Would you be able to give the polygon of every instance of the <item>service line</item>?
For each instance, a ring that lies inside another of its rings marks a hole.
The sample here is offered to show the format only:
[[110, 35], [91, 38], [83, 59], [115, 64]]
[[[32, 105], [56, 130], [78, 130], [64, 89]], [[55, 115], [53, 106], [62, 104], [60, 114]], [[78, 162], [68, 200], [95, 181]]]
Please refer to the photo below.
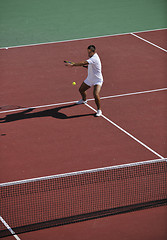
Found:
[[[152, 149], [144, 143], [125, 130], [117, 124], [112, 121], [108, 118], [106, 116], [102, 115], [102, 117], [113, 125], [126, 134], [134, 140], [150, 151], [156, 155], [157, 156], [161, 158], [162, 159], [163, 159], [165, 158], [158, 153]], [[96, 112], [96, 110], [88, 104], [86, 103], [85, 105], [95, 112]]]
[[[7, 113], [17, 112], [24, 111], [30, 109], [37, 109], [51, 107], [65, 105], [70, 104], [74, 104], [78, 101], [75, 100], [75, 101], [66, 102], [51, 104], [35, 106], [27, 107], [20, 108], [11, 110], [0, 111], [0, 114]], [[167, 88], [163, 88], [159, 89], [149, 90], [144, 91], [129, 93], [114, 95], [103, 97], [101, 97], [101, 100], [106, 99], [122, 97], [127, 96], [137, 95], [141, 94], [152, 93], [156, 92], [163, 91], [167, 90]], [[88, 99], [88, 101], [92, 101], [95, 99]]]

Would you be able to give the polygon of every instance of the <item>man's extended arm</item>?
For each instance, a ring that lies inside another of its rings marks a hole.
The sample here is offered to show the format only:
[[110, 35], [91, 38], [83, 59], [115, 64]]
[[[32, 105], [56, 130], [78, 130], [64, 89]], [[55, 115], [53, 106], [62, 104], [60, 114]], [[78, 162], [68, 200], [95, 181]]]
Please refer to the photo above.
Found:
[[82, 66], [87, 68], [89, 63], [86, 61], [82, 61], [84, 62], [72, 63], [74, 62], [69, 62], [64, 65], [68, 66], [72, 66], [70, 67], [77, 66]]
[[89, 63], [86, 61], [82, 61], [84, 62], [80, 62], [72, 64], [74, 66], [87, 66]]

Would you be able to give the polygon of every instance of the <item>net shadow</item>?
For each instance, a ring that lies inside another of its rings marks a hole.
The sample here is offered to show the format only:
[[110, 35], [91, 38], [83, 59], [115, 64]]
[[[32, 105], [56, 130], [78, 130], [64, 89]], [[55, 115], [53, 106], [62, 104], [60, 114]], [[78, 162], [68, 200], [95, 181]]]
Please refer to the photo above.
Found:
[[[144, 203], [131, 205], [125, 207], [125, 206], [117, 208], [113, 208], [101, 211], [93, 212], [87, 214], [83, 214], [69, 217], [61, 219], [57, 219], [55, 220], [38, 223], [19, 227], [11, 229], [17, 234], [18, 234], [35, 231], [48, 228], [61, 226], [64, 225], [80, 222], [96, 219], [114, 215], [122, 214], [152, 208], [158, 207], [162, 206], [167, 205], [167, 199], [161, 199], [163, 200], [152, 201]], [[0, 232], [0, 238], [11, 236], [11, 233], [7, 229]]]

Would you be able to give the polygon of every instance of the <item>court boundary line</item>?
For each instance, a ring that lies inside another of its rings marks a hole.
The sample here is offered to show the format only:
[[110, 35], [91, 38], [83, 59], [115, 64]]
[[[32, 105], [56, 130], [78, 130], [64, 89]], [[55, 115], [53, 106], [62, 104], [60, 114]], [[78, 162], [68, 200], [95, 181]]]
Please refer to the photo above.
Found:
[[16, 240], [21, 240], [18, 236], [17, 234], [16, 236], [16, 234], [8, 224], [2, 217], [3, 216], [0, 216], [0, 220], [2, 223], [7, 229]]
[[59, 43], [63, 43], [77, 41], [93, 39], [109, 37], [116, 36], [128, 35], [132, 33], [142, 33], [156, 31], [167, 30], [167, 28], [158, 28], [156, 29], [147, 30], [141, 31], [130, 32], [122, 33], [118, 33], [114, 34], [104, 35], [97, 36], [84, 38], [80, 38], [65, 40], [55, 41], [39, 43], [26, 44], [13, 46], [0, 47], [0, 50], [7, 49], [5, 48], [10, 49], [15, 48], [28, 47], [44, 45], [47, 45]]
[[[77, 99], [76, 101], [74, 100], [75, 101], [66, 102], [51, 104], [35, 106], [28, 107], [24, 107], [16, 109], [10, 110], [0, 111], [0, 114], [15, 112], [24, 111], [24, 110], [33, 109], [45, 108], [49, 107], [65, 105], [69, 104], [73, 104], [77, 102]], [[113, 95], [99, 98], [102, 100], [105, 99], [121, 97], [128, 96], [143, 94], [148, 93], [152, 93], [156, 92], [163, 91], [167, 90], [167, 88], [162, 88], [158, 89], [148, 90], [142, 91], [129, 93]], [[92, 101], [95, 99], [93, 98], [91, 99], [87, 99], [87, 101]]]
[[165, 52], [167, 52], [167, 50], [159, 46], [158, 45], [151, 42], [133, 33], [131, 33], [131, 35], [149, 44], [155, 47], [156, 47], [161, 50]]
[[150, 163], [163, 162], [167, 162], [167, 158], [159, 159], [160, 158], [156, 159], [148, 160], [138, 162], [134, 162], [130, 163], [116, 165], [105, 167], [98, 168], [92, 169], [83, 170], [72, 172], [58, 174], [46, 176], [33, 178], [20, 180], [12, 181], [8, 182], [0, 183], [0, 187], [5, 187], [13, 185], [23, 184], [27, 183], [40, 181], [44, 180], [48, 179], [46, 180], [57, 178], [67, 177], [77, 175], [81, 175], [85, 173], [100, 172], [105, 170], [118, 169], [127, 167], [145, 165]]
[[[132, 134], [127, 131], [111, 120], [102, 114], [102, 117], [113, 125], [126, 134], [134, 140], [150, 151], [162, 159], [163, 159], [165, 158], [151, 148], [137, 138], [132, 135]], [[95, 112], [96, 112], [96, 110], [88, 104], [86, 102], [85, 104], [86, 106], [91, 109]]]
[[[160, 89], [148, 90], [136, 92], [121, 94], [113, 95], [105, 97], [102, 97], [100, 98], [101, 100], [106, 99], [114, 98], [127, 96], [136, 95], [148, 93], [159, 92], [159, 91], [163, 91], [167, 90], [167, 88], [162, 88]], [[88, 101], [91, 101], [95, 99], [93, 97], [92, 99], [88, 99]]]

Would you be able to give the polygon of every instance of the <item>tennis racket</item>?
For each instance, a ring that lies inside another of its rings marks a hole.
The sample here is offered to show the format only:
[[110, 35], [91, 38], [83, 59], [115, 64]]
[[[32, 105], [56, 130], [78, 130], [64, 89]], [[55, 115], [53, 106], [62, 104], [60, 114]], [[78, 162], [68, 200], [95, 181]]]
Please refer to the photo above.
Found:
[[74, 64], [74, 62], [68, 61], [64, 61], [64, 63], [73, 64]]
[[[68, 61], [64, 61], [64, 63], [74, 64], [74, 62]], [[84, 65], [83, 67], [87, 68], [89, 66]]]

